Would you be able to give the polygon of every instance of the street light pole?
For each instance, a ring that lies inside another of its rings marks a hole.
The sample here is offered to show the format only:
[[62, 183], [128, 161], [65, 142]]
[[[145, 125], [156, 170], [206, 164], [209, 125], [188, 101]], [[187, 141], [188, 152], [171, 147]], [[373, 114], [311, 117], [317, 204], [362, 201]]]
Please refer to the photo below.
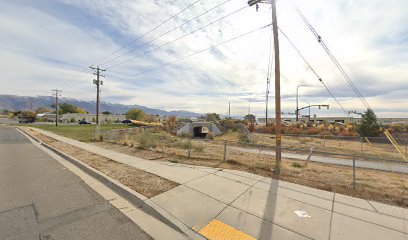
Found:
[[310, 86], [311, 85], [306, 85], [302, 84], [302, 85], [297, 86], [296, 97], [296, 112], [295, 110], [296, 118], [296, 122], [298, 122], [299, 118], [299, 100], [298, 102], [299, 96], [299, 88], [302, 87]]

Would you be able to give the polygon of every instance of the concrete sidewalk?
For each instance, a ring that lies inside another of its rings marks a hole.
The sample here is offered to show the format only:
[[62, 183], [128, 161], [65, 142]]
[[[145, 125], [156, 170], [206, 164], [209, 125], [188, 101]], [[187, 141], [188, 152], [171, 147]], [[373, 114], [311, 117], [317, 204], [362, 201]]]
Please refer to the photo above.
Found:
[[[163, 211], [195, 231], [205, 233], [204, 229], [212, 228], [215, 219], [257, 239], [387, 239], [408, 240], [408, 209], [401, 208], [384, 204], [311, 188], [291, 183], [276, 180], [244, 172], [231, 170], [224, 170], [212, 168], [146, 160], [84, 143], [41, 130], [34, 129], [39, 132], [56, 139], [117, 161], [146, 171], [182, 184], [169, 191], [147, 200]], [[212, 234], [222, 234], [226, 229], [219, 225], [211, 230]]]

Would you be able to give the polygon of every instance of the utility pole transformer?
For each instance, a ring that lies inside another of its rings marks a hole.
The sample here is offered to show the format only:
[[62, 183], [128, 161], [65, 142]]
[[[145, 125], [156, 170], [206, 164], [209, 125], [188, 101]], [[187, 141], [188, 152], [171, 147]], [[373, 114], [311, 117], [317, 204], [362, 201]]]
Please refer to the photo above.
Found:
[[99, 79], [102, 77], [105, 77], [100, 73], [106, 71], [106, 69], [100, 69], [99, 67], [95, 67], [97, 68], [91, 66], [90, 68], [94, 70], [94, 74], [98, 78], [93, 80], [93, 84], [95, 84], [97, 88], [96, 103], [96, 125], [99, 125], [99, 115], [100, 97], [100, 86], [103, 85], [103, 81]]
[[56, 89], [52, 89], [53, 93], [54, 91], [55, 99], [55, 106], [56, 110], [55, 121], [55, 126], [58, 126], [59, 114], [58, 99], [62, 90]]
[[275, 173], [280, 175], [281, 155], [281, 106], [280, 83], [280, 65], [279, 48], [278, 27], [277, 23], [276, 4], [276, 0], [249, 0], [247, 5], [251, 6], [256, 5], [257, 11], [259, 7], [258, 4], [263, 3], [271, 4], [272, 10], [272, 26], [274, 41], [275, 63], [275, 124], [276, 128], [275, 132], [276, 132], [275, 136], [276, 142], [276, 158]]

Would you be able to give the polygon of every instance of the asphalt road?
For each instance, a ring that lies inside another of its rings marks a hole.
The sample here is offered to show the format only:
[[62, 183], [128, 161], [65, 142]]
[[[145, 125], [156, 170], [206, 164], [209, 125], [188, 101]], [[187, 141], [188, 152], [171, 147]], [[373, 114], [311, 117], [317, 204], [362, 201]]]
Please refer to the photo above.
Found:
[[[385, 161], [386, 163], [378, 161], [374, 162], [375, 161], [367, 161], [359, 159], [356, 159], [356, 167], [377, 170], [387, 171], [391, 171], [403, 173], [408, 173], [408, 163], [397, 163], [394, 161]], [[311, 155], [310, 161], [344, 166], [348, 166], [352, 167], [353, 163], [351, 159], [345, 159], [334, 157], [327, 156], [323, 156]], [[289, 158], [293, 159], [306, 161], [309, 155], [304, 154], [292, 153], [288, 153], [282, 152], [282, 158]], [[228, 146], [228, 150], [229, 149], [236, 151], [252, 153], [259, 154], [259, 149], [247, 148]], [[262, 150], [261, 153], [264, 154], [275, 156], [275, 151], [266, 150]]]
[[7, 240], [33, 239], [37, 240], [45, 239], [49, 240], [56, 239], [66, 240], [83, 239], [152, 239], [149, 235], [89, 187], [78, 177], [65, 168], [54, 159], [31, 143], [26, 137], [13, 128], [0, 127], [0, 239]]

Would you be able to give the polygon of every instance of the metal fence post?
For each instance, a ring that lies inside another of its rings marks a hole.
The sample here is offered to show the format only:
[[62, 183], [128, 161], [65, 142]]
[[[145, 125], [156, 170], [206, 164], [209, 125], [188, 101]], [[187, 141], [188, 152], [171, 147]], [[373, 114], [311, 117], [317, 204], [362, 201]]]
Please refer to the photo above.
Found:
[[307, 167], [309, 162], [310, 162], [311, 158], [313, 154], [313, 147], [311, 147], [309, 153], [309, 154], [306, 160], [305, 167]]
[[226, 161], [227, 147], [227, 140], [224, 140], [224, 150], [223, 161], [225, 162]]
[[354, 191], [356, 188], [355, 184], [356, 186], [355, 168], [356, 170], [355, 161], [355, 157], [353, 154], [353, 187]]
[[191, 140], [189, 137], [188, 144], [188, 158], [192, 157], [191, 156]]

